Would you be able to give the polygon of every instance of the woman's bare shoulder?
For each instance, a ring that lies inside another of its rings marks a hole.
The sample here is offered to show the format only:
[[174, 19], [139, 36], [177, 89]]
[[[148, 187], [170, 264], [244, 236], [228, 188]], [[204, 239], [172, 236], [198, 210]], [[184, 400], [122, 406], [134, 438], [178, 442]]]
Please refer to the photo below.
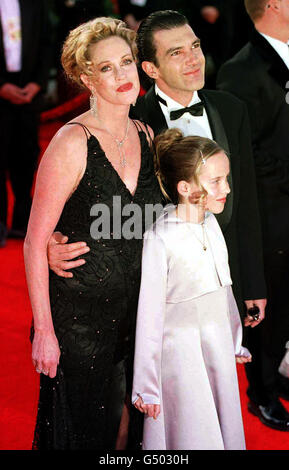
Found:
[[54, 136], [52, 140], [56, 140], [59, 144], [63, 143], [64, 144], [72, 142], [73, 144], [77, 144], [86, 143], [87, 139], [89, 136], [89, 132], [84, 123], [80, 119], [76, 118], [61, 126], [58, 130]]
[[56, 157], [62, 155], [62, 159], [68, 156], [73, 159], [79, 157], [86, 155], [87, 143], [87, 138], [88, 136], [82, 126], [77, 123], [79, 122], [75, 120], [61, 126], [57, 131], [51, 140], [49, 144], [45, 153], [52, 156]]

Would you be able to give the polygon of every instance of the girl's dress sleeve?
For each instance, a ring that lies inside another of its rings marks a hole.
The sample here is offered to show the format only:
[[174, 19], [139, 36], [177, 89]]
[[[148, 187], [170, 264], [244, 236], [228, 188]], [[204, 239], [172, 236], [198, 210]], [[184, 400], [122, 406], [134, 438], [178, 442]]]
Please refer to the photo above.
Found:
[[235, 353], [235, 357], [250, 357], [251, 355], [247, 348], [242, 346], [242, 341], [243, 333], [242, 326], [238, 309], [232, 290], [231, 286], [228, 286], [228, 299], [230, 318], [230, 322], [233, 340]]
[[145, 404], [161, 404], [161, 367], [162, 345], [166, 300], [167, 278], [167, 259], [166, 252], [163, 240], [153, 233], [149, 231], [144, 240], [142, 260], [142, 274], [137, 316], [134, 365], [134, 373], [132, 395], [132, 403], [134, 403], [140, 396]]

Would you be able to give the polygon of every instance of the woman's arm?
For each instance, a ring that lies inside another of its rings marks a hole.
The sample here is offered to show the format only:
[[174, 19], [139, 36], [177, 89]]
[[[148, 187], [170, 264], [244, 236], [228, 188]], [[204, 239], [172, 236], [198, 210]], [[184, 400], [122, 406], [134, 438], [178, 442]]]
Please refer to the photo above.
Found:
[[51, 377], [55, 377], [60, 354], [58, 343], [55, 334], [50, 310], [48, 265], [47, 256], [47, 243], [57, 224], [65, 203], [76, 187], [84, 171], [86, 159], [86, 141], [78, 129], [72, 129], [68, 126], [62, 128], [52, 140], [41, 160], [37, 175], [34, 197], [26, 236], [24, 244], [24, 256], [27, 282], [33, 314], [35, 331], [32, 348], [32, 359], [37, 371], [42, 371]]

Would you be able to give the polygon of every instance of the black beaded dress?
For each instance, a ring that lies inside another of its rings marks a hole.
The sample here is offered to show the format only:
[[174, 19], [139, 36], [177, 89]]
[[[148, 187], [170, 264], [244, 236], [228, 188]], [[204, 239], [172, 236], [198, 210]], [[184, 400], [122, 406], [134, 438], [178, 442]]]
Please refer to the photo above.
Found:
[[[73, 278], [61, 278], [50, 271], [50, 301], [55, 332], [60, 345], [61, 355], [56, 377], [52, 379], [42, 374], [40, 378], [40, 391], [37, 420], [33, 444], [33, 449], [46, 450], [93, 450], [114, 449], [122, 410], [125, 397], [130, 395], [134, 343], [135, 321], [140, 283], [142, 238], [127, 239], [121, 232], [109, 238], [94, 239], [91, 235], [95, 203], [104, 204], [110, 211], [110, 234], [114, 230], [113, 207], [127, 214], [131, 204], [140, 206], [140, 212], [137, 224], [141, 224], [141, 234], [146, 230], [144, 214], [146, 204], [161, 204], [161, 193], [154, 172], [153, 156], [149, 147], [146, 134], [135, 121], [138, 129], [141, 147], [141, 164], [135, 194], [131, 194], [106, 156], [95, 136], [81, 124], [86, 134], [88, 151], [86, 170], [77, 188], [65, 205], [56, 229], [67, 235], [70, 242], [86, 241], [91, 250], [81, 257], [87, 259], [84, 265], [73, 270]], [[121, 227], [130, 219], [131, 214], [121, 216]]]

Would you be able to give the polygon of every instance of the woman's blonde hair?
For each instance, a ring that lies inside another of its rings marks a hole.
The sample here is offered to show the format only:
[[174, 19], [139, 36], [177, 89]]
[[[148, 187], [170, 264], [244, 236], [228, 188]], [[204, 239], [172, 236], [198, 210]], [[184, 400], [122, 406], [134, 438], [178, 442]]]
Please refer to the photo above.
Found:
[[178, 129], [169, 129], [155, 137], [155, 167], [156, 173], [163, 195], [174, 203], [177, 203], [179, 198], [177, 186], [180, 181], [185, 181], [189, 182], [194, 181], [200, 188], [201, 192], [206, 196], [206, 192], [201, 188], [198, 176], [201, 170], [202, 165], [212, 156], [224, 150], [216, 142], [207, 138], [196, 136], [190, 136], [184, 137], [183, 133]]
[[61, 60], [62, 65], [67, 77], [81, 86], [85, 86], [80, 78], [80, 74], [93, 75], [93, 64], [91, 60], [90, 51], [91, 46], [99, 42], [112, 36], [116, 36], [125, 40], [130, 47], [135, 61], [137, 56], [136, 35], [134, 31], [127, 28], [126, 24], [122, 21], [117, 19], [106, 17], [99, 17], [80, 25], [70, 32], [63, 45]]

